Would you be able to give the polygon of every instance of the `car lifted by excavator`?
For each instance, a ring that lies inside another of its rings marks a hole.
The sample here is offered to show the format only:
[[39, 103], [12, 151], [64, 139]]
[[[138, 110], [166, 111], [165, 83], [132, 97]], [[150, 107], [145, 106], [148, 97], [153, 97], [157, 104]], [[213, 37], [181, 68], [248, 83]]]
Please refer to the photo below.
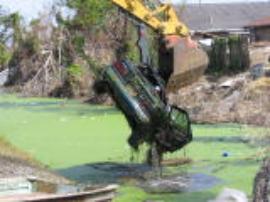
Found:
[[[132, 132], [128, 140], [129, 145], [137, 151], [142, 143], [148, 143], [150, 147], [147, 158], [149, 164], [159, 166], [162, 159], [162, 154], [168, 152], [173, 152], [182, 148], [192, 140], [192, 133], [190, 120], [187, 112], [175, 106], [171, 106], [166, 95], [167, 91], [176, 91], [181, 87], [189, 84], [193, 82], [202, 75], [207, 65], [208, 61], [206, 54], [201, 49], [197, 48], [190, 38], [190, 34], [188, 29], [178, 18], [176, 12], [170, 4], [161, 4], [153, 10], [143, 0], [110, 0], [122, 10], [127, 13], [139, 23], [139, 36], [138, 45], [140, 52], [141, 60], [140, 64], [134, 64], [120, 56], [114, 63], [98, 71], [97, 79], [93, 87], [97, 93], [108, 93], [113, 99], [118, 107], [124, 114]], [[159, 46], [158, 56], [159, 64], [157, 68], [152, 67], [147, 40], [145, 36], [146, 32], [145, 25], [153, 29], [158, 34], [159, 38], [158, 42]], [[193, 49], [200, 58], [199, 62], [196, 62], [196, 58], [193, 58], [193, 63], [185, 67], [181, 65], [181, 53], [189, 50], [183, 50], [183, 38]]]

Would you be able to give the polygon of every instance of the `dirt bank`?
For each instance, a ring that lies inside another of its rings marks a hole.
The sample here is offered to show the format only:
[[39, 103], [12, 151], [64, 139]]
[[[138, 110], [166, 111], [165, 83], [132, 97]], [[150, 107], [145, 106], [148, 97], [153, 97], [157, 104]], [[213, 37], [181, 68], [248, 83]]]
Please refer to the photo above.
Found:
[[19, 159], [11, 158], [4, 156], [0, 156], [0, 178], [19, 177], [26, 177], [24, 178], [30, 177], [34, 177], [36, 178], [45, 180], [53, 183], [60, 184], [64, 184], [68, 182], [69, 181], [64, 178], [59, 176], [51, 172], [50, 172], [44, 168], [40, 167], [41, 166], [31, 164], [26, 161]]
[[247, 72], [231, 77], [224, 77], [217, 79], [213, 79], [213, 77], [205, 76], [192, 85], [182, 89], [176, 94], [172, 94], [169, 96], [170, 102], [187, 109], [190, 114], [192, 120], [196, 123], [211, 123], [232, 122], [265, 126], [270, 126], [270, 78], [264, 77], [256, 80], [252, 80], [250, 74]]
[[36, 161], [32, 158], [27, 153], [23, 152], [11, 145], [6, 141], [4, 139], [0, 138], [0, 178], [19, 177], [35, 177], [39, 179], [43, 179], [49, 182], [60, 184], [68, 183], [68, 180], [53, 173], [49, 171]]

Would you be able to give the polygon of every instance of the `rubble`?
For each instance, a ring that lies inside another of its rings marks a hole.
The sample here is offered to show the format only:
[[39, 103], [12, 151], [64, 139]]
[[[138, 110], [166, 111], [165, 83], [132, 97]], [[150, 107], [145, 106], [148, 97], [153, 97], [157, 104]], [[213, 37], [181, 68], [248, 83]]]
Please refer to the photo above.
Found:
[[225, 123], [232, 122], [265, 126], [269, 126], [270, 122], [270, 106], [269, 102], [270, 98], [270, 78], [264, 77], [254, 80], [249, 72], [246, 72], [232, 77], [222, 77], [214, 81], [209, 77], [206, 76], [200, 79], [200, 81], [180, 90], [177, 94], [170, 94], [169, 96], [170, 102], [179, 106], [185, 109], [189, 112], [192, 121], [196, 123]]
[[250, 73], [252, 77], [254, 80], [265, 76], [268, 77], [270, 77], [270, 66], [268, 66], [264, 64], [256, 64], [258, 65], [254, 65], [250, 70]]
[[211, 202], [248, 202], [248, 198], [247, 198], [246, 194], [240, 191], [235, 189], [225, 188], [218, 196], [215, 200], [208, 201]]

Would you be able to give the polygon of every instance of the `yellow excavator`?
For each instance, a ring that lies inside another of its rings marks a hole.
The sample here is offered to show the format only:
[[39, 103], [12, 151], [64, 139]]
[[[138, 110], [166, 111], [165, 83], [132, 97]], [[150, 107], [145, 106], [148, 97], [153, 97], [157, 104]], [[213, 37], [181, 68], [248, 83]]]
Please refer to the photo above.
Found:
[[[167, 83], [166, 89], [171, 92], [177, 92], [182, 87], [190, 84], [198, 79], [204, 72], [208, 64], [208, 59], [207, 55], [203, 50], [199, 48], [195, 42], [191, 40], [190, 32], [188, 28], [184, 23], [180, 21], [175, 9], [170, 3], [158, 3], [154, 4], [153, 1], [148, 1], [152, 3], [149, 7], [146, 0], [110, 0], [116, 5], [129, 14], [134, 17], [140, 22], [155, 30], [160, 35], [159, 46], [159, 70], [161, 75]], [[145, 58], [143, 62], [147, 62]]]
[[[150, 145], [148, 155], [148, 162], [153, 165], [159, 165], [161, 161], [163, 153], [169, 152], [173, 152], [182, 148], [192, 140], [191, 124], [188, 115], [186, 111], [168, 103], [167, 94], [168, 91], [176, 91], [181, 87], [193, 82], [202, 75], [207, 65], [207, 56], [190, 38], [190, 34], [188, 28], [179, 20], [175, 11], [170, 4], [162, 4], [155, 9], [151, 9], [141, 0], [110, 0], [115, 4], [136, 19], [139, 23], [138, 46], [140, 50], [141, 59], [140, 64], [134, 64], [127, 60], [120, 57], [112, 64], [103, 69], [99, 74], [98, 79], [95, 83], [94, 88], [97, 93], [109, 93], [118, 107], [124, 114], [131, 129], [131, 134], [128, 140], [129, 145], [134, 149], [138, 151], [140, 144], [146, 143]], [[146, 35], [146, 30], [144, 24], [155, 30], [160, 37], [158, 41], [159, 47], [158, 56], [159, 64], [157, 68], [152, 67]]]

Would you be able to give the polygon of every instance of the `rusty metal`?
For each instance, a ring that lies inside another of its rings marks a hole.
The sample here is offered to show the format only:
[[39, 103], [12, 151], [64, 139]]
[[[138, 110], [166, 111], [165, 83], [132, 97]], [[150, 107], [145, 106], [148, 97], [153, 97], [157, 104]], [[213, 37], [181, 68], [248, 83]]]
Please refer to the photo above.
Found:
[[3, 202], [46, 202], [91, 202], [107, 202], [112, 201], [115, 196], [116, 192], [116, 191], [118, 187], [114, 185], [112, 185], [106, 187], [89, 191], [80, 192], [76, 193], [62, 194], [52, 194], [40, 193], [24, 194], [8, 196], [4, 197], [0, 197], [0, 201]]
[[209, 61], [206, 52], [204, 51], [200, 48], [186, 48], [183, 44], [179, 44], [179, 45], [174, 47], [174, 56], [173, 62], [174, 70], [170, 78], [167, 86], [167, 90], [170, 92], [177, 92], [180, 88], [191, 84], [197, 80], [202, 76], [206, 69]]

